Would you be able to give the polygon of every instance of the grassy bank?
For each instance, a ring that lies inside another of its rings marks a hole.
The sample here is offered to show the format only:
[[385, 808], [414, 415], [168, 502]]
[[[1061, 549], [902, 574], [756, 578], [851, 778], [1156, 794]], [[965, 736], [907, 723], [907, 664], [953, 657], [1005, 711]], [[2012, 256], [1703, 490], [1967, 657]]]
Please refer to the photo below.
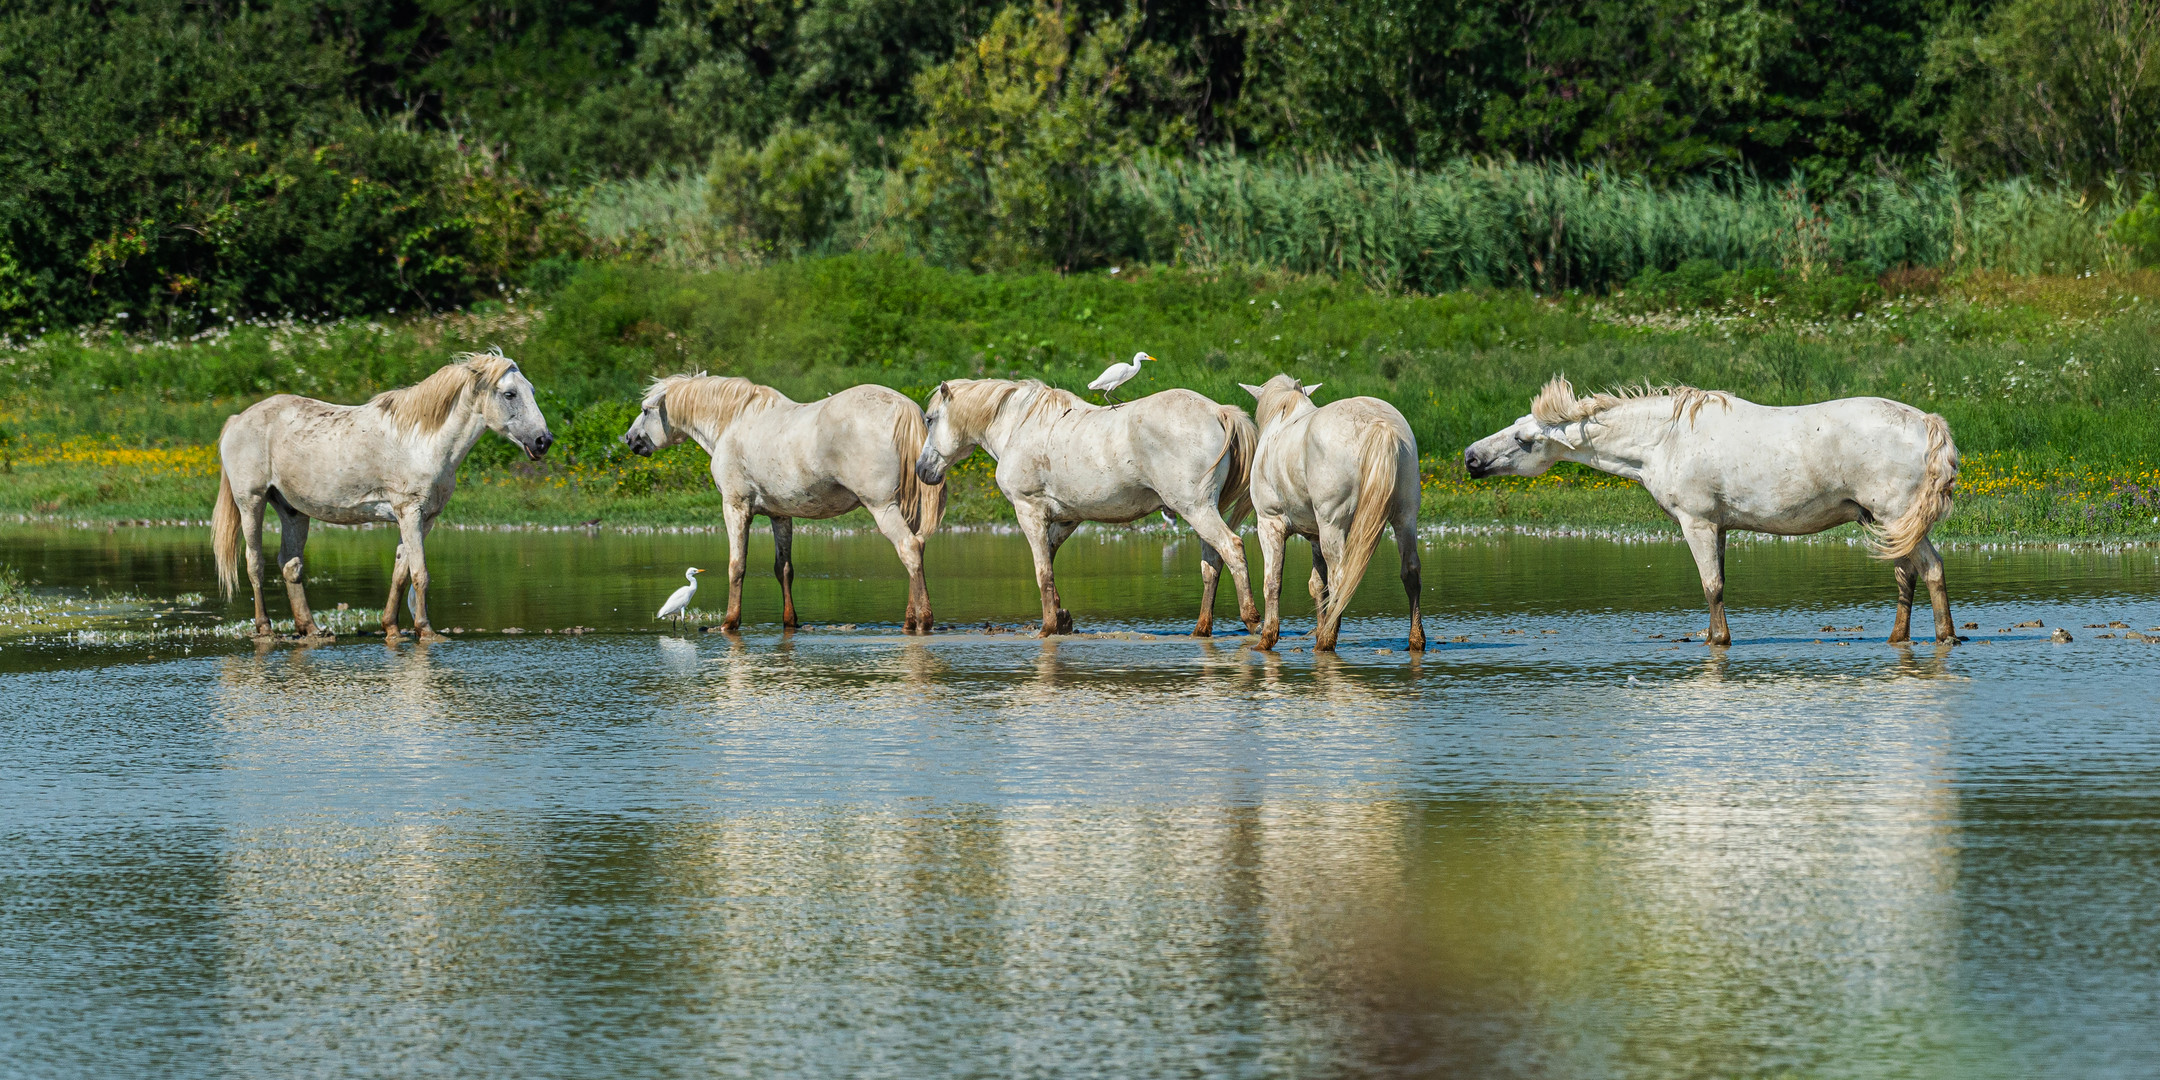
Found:
[[[277, 389], [349, 402], [426, 374], [454, 350], [501, 345], [531, 373], [561, 442], [545, 463], [530, 466], [492, 437], [470, 459], [447, 520], [469, 523], [709, 524], [718, 518], [702, 452], [687, 446], [637, 460], [615, 444], [651, 374], [693, 369], [747, 375], [805, 399], [863, 381], [890, 384], [920, 398], [944, 377], [1036, 377], [1077, 389], [1109, 362], [1142, 348], [1159, 357], [1136, 390], [1186, 386], [1225, 402], [1247, 402], [1238, 386], [1284, 370], [1326, 385], [1321, 397], [1371, 393], [1401, 407], [1425, 449], [1428, 521], [1554, 527], [1667, 528], [1639, 489], [1569, 466], [1537, 480], [1469, 481], [1454, 461], [1460, 447], [1518, 417], [1543, 379], [1563, 371], [1583, 387], [1646, 381], [1709, 385], [1774, 405], [1861, 393], [1893, 396], [1947, 415], [1968, 463], [1947, 537], [2106, 540], [2159, 536], [2160, 427], [2150, 413], [2160, 382], [2160, 277], [2149, 273], [2074, 277], [1790, 275], [1690, 265], [1602, 298], [1495, 290], [1406, 297], [1332, 280], [1239, 272], [1134, 268], [1115, 275], [967, 275], [895, 257], [845, 256], [724, 274], [599, 266], [570, 274], [552, 290], [454, 315], [387, 321], [240, 323], [180, 340], [155, 340], [109, 324], [14, 344], [0, 354], [0, 422], [8, 436], [0, 513], [103, 519], [203, 519], [216, 481], [211, 442], [224, 416]], [[1010, 520], [979, 455], [956, 476], [952, 521]]]

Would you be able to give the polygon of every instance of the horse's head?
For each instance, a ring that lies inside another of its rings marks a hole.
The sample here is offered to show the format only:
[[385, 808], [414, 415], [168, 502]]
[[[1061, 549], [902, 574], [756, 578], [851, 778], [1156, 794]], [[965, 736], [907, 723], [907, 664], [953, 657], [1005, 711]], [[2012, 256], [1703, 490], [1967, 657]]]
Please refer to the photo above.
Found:
[[674, 445], [686, 436], [682, 428], [670, 423], [667, 402], [669, 384], [665, 379], [650, 388], [640, 407], [640, 412], [620, 438], [621, 443], [639, 456], [648, 456], [658, 449]]
[[1465, 450], [1463, 459], [1466, 470], [1473, 479], [1491, 476], [1534, 476], [1542, 474], [1580, 445], [1582, 420], [1562, 424], [1545, 424], [1532, 415], [1525, 415], [1508, 427], [1471, 445]]
[[473, 388], [481, 394], [481, 411], [490, 429], [519, 446], [531, 460], [539, 460], [554, 442], [552, 434], [536, 398], [534, 388], [515, 364], [511, 364], [490, 383], [483, 383]]
[[[991, 403], [978, 391], [985, 385], [975, 380], [948, 380], [933, 391], [925, 408], [926, 435], [915, 468], [917, 479], [924, 484], [941, 484], [949, 467], [973, 451], [1002, 397]], [[1003, 383], [1008, 396], [1012, 384]]]

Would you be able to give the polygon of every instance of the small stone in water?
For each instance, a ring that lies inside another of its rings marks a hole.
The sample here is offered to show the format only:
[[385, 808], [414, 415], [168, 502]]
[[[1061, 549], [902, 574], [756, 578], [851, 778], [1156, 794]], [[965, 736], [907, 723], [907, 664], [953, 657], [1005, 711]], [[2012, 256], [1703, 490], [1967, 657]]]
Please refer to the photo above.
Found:
[[2056, 643], [2068, 643], [2074, 640], [2072, 636], [2066, 629], [2060, 628], [2056, 628], [2051, 635], [2051, 640]]

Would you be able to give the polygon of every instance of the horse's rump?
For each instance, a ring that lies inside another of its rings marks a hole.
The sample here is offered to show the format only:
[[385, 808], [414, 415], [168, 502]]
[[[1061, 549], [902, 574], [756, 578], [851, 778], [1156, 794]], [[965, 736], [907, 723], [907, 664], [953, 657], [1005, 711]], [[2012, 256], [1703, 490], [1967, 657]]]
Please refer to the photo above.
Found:
[[1903, 514], [1886, 525], [1868, 524], [1871, 550], [1876, 558], [1893, 561], [1906, 558], [1917, 548], [1934, 525], [1948, 516], [1954, 508], [1954, 485], [1958, 475], [1961, 457], [1953, 442], [1945, 419], [1937, 414], [1925, 414], [1923, 418], [1928, 442], [1924, 475], [1918, 492]]

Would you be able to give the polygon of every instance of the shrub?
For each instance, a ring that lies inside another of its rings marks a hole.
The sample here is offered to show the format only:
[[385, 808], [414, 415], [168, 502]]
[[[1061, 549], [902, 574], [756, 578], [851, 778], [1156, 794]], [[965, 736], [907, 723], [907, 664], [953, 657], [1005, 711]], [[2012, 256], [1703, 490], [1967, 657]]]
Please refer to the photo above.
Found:
[[715, 153], [708, 181], [707, 206], [737, 249], [758, 257], [798, 254], [822, 244], [831, 236], [834, 220], [846, 211], [850, 156], [847, 148], [820, 131], [784, 123], [756, 150], [731, 140]]
[[[2109, 238], [2127, 248], [2135, 262], [2141, 266], [2160, 266], [2160, 190], [2146, 192], [2139, 201], [2116, 218], [2109, 231]], [[4, 296], [0, 296], [0, 303], [4, 303]]]

